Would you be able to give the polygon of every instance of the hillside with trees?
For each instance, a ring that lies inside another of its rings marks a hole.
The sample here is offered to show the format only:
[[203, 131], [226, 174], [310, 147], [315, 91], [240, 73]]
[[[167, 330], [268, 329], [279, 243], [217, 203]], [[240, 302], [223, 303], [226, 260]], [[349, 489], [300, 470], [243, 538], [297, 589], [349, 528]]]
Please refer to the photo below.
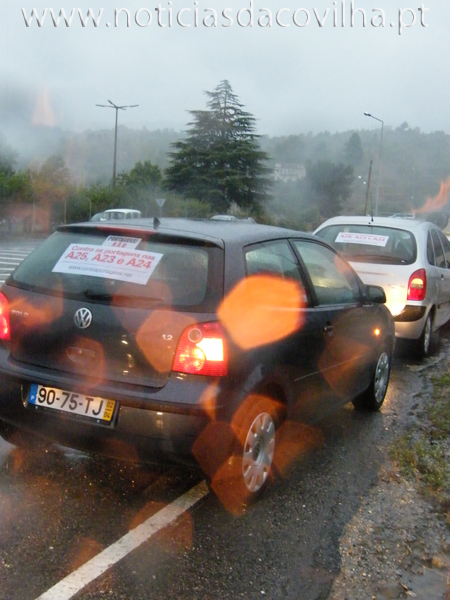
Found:
[[[207, 92], [207, 109], [189, 110], [191, 121], [184, 132], [135, 130], [120, 126], [118, 130], [117, 179], [112, 186], [114, 130], [87, 131], [77, 134], [48, 128], [42, 131], [41, 144], [37, 143], [38, 130], [33, 130], [33, 155], [21, 155], [0, 132], [0, 221], [4, 229], [29, 230], [31, 221], [35, 230], [50, 230], [55, 224], [89, 219], [96, 212], [119, 206], [137, 208], [146, 216], [161, 214], [155, 199], [165, 198], [163, 214], [169, 216], [208, 217], [215, 213], [229, 211], [241, 216], [253, 216], [258, 220], [310, 231], [327, 217], [343, 213], [358, 214], [373, 210], [377, 189], [379, 214], [417, 211], [441, 191], [446, 205], [450, 172], [450, 136], [441, 131], [425, 133], [404, 123], [397, 127], [384, 126], [381, 168], [378, 162], [380, 147], [380, 128], [333, 133], [305, 133], [276, 137], [262, 136], [256, 132], [256, 120], [242, 105], [227, 81], [223, 81], [211, 92]], [[370, 188], [368, 195], [369, 170], [371, 171]]]
[[[329, 217], [329, 212], [320, 208], [320, 198], [311, 186], [311, 177], [316, 177], [322, 165], [321, 185], [329, 190], [328, 198], [331, 206], [334, 202], [334, 213], [365, 214], [370, 162], [372, 166], [368, 211], [373, 208], [376, 193], [380, 144], [380, 128], [331, 134], [325, 131], [316, 135], [311, 133], [275, 138], [263, 138], [263, 146], [272, 159], [272, 166], [279, 163], [304, 164], [307, 176], [297, 181], [277, 182], [272, 191], [274, 197], [268, 209], [283, 222], [286, 218], [295, 219], [299, 228], [304, 228], [315, 221]], [[450, 136], [442, 132], [422, 133], [419, 128], [411, 129], [406, 122], [396, 128], [384, 127], [379, 195], [379, 215], [416, 211], [425, 205], [427, 198], [432, 198], [439, 193], [441, 183], [450, 176]], [[340, 192], [333, 191], [337, 185]], [[333, 171], [337, 179], [332, 178]]]

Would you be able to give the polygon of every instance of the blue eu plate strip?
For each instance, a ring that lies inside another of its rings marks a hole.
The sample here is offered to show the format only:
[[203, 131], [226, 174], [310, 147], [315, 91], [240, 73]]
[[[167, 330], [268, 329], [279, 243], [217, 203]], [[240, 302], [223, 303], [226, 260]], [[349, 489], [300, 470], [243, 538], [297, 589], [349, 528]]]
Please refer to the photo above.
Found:
[[31, 384], [29, 398], [29, 403], [34, 404], [36, 404], [37, 394], [38, 388], [38, 384], [34, 384]]

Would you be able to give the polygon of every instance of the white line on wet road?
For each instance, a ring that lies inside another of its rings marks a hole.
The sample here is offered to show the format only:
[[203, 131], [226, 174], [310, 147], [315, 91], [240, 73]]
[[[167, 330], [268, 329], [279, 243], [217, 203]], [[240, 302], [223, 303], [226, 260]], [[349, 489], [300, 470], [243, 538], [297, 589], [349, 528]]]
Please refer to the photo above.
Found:
[[173, 522], [182, 514], [208, 494], [207, 484], [203, 481], [165, 507], [110, 546], [42, 594], [36, 600], [69, 600], [82, 589], [150, 538], [156, 533]]

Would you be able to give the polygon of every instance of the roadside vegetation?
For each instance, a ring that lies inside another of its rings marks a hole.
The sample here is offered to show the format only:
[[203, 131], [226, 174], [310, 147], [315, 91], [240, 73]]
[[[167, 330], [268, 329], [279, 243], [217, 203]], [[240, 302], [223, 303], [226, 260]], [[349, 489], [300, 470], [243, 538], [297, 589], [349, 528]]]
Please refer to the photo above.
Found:
[[445, 515], [450, 528], [450, 371], [443, 375], [434, 377], [430, 380], [433, 386], [432, 394], [424, 409], [419, 422], [410, 430], [395, 441], [391, 449], [391, 455], [401, 473], [407, 477], [416, 481], [422, 494], [431, 499], [441, 513]]

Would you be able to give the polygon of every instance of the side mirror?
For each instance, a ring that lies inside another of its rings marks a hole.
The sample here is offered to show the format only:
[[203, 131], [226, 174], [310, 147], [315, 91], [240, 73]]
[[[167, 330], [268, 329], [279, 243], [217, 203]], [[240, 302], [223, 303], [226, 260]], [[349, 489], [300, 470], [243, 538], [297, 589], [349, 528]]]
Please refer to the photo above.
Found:
[[386, 304], [386, 296], [384, 291], [382, 287], [371, 285], [366, 285], [365, 296], [366, 301], [379, 304]]

